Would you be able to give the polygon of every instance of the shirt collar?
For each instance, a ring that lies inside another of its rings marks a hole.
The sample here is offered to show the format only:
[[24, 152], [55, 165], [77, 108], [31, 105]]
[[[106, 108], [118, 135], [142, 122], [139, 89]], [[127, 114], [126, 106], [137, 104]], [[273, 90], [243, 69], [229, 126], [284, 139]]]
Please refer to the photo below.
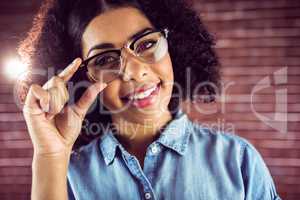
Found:
[[[161, 133], [157, 141], [157, 142], [170, 149], [176, 152], [180, 155], [184, 155], [187, 146], [188, 140], [190, 134], [187, 130], [188, 117], [180, 108], [175, 114], [173, 119], [169, 122], [162, 128]], [[112, 162], [115, 157], [117, 148], [118, 146], [122, 152], [124, 149], [123, 147], [115, 137], [111, 129], [107, 129], [109, 130], [101, 137], [100, 142], [100, 148], [102, 152], [106, 165], [108, 165]]]
[[161, 134], [158, 139], [157, 141], [166, 147], [169, 148], [174, 151], [181, 155], [184, 155], [187, 145], [190, 133], [191, 132], [187, 131], [188, 127], [187, 122], [188, 124], [188, 116], [180, 109], [179, 109], [176, 114], [174, 118], [163, 128]]

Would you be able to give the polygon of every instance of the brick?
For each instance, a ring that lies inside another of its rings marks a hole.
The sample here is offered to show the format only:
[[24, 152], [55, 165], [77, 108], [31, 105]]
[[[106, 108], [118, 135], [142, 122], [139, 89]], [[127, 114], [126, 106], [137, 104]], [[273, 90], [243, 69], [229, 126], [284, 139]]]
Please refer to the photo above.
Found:
[[29, 137], [29, 133], [26, 131], [3, 131], [5, 132], [0, 132], [0, 141], [3, 140], [27, 140], [31, 137]]
[[31, 166], [24, 167], [24, 166], [19, 167], [13, 166], [9, 166], [11, 167], [0, 167], [0, 176], [5, 176], [3, 175], [10, 176], [19, 176], [17, 175], [30, 176], [32, 173]]
[[31, 166], [32, 160], [32, 158], [0, 158], [0, 167], [15, 166], [20, 167], [18, 166], [22, 166], [26, 167]]

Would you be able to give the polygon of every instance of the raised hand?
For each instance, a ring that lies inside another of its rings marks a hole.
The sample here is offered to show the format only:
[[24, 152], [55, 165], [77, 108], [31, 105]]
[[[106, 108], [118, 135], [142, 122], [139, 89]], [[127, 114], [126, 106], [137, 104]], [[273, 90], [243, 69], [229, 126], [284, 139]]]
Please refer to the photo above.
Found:
[[34, 148], [34, 152], [37, 154], [47, 156], [54, 156], [60, 154], [65, 154], [70, 152], [77, 137], [79, 136], [83, 120], [88, 110], [98, 95], [106, 86], [106, 84], [98, 82], [90, 85], [78, 101], [72, 105], [66, 105], [69, 99], [69, 96], [66, 84], [80, 67], [81, 59], [77, 58], [57, 76], [54, 76], [42, 86], [35, 84], [31, 85], [31, 86], [26, 97], [23, 113], [28, 129]]

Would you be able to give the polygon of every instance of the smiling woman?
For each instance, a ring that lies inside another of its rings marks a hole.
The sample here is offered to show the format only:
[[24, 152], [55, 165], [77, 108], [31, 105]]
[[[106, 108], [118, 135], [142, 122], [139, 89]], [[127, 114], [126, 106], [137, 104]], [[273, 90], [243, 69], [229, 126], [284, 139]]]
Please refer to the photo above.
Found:
[[[114, 112], [112, 116], [114, 122], [119, 121], [122, 119], [140, 124], [147, 118], [153, 118], [157, 122], [159, 118], [164, 122], [169, 121], [171, 116], [168, 110], [168, 105], [172, 91], [173, 73], [171, 59], [167, 49], [167, 44], [158, 41], [165, 38], [160, 32], [153, 32], [154, 28], [150, 21], [137, 9], [129, 7], [124, 7], [107, 12], [94, 18], [89, 24], [84, 32], [82, 37], [83, 57], [86, 58], [95, 56], [101, 52], [101, 57], [97, 56], [87, 67], [92, 68], [91, 73], [96, 74], [105, 80], [112, 77], [111, 73], [126, 74], [110, 81], [108, 86], [103, 92], [103, 103], [105, 107]], [[127, 109], [122, 109], [127, 104], [130, 96], [133, 99], [132, 104]], [[123, 51], [117, 53], [113, 58], [111, 50], [120, 49], [121, 47]], [[155, 45], [147, 48], [147, 41], [151, 46], [151, 42], [155, 42]], [[147, 110], [150, 112], [141, 112], [140, 109]], [[107, 27], [104, 33], [101, 27]], [[104, 42], [106, 44], [104, 49], [103, 47]], [[109, 61], [102, 61], [109, 58]], [[128, 48], [123, 48], [125, 44]], [[107, 57], [102, 57], [108, 53]], [[147, 98], [144, 95], [148, 93]], [[141, 90], [146, 91], [144, 94]], [[128, 98], [122, 98], [127, 96]]]
[[[180, 108], [181, 101], [194, 99], [199, 95], [209, 95], [211, 101], [217, 93], [219, 86], [218, 60], [213, 50], [213, 41], [194, 11], [181, 0], [135, 0], [112, 1], [53, 0], [46, 1], [36, 18], [34, 26], [26, 39], [20, 47], [20, 54], [30, 63], [32, 75], [27, 79], [34, 80], [34, 69], [44, 66], [63, 70], [49, 80], [32, 83], [25, 100], [23, 112], [34, 147], [32, 193], [32, 199], [196, 199], [279, 199], [272, 178], [260, 155], [250, 143], [240, 137], [214, 131], [193, 123]], [[93, 126], [100, 124], [109, 127], [98, 131], [101, 133], [87, 139], [86, 144], [82, 143], [82, 137], [91, 134]], [[88, 88], [77, 94], [66, 87], [72, 83], [75, 87], [89, 80]], [[198, 93], [194, 94], [189, 91], [198, 88]], [[188, 82], [186, 75], [188, 71], [191, 75]], [[96, 101], [98, 108], [93, 106]]]

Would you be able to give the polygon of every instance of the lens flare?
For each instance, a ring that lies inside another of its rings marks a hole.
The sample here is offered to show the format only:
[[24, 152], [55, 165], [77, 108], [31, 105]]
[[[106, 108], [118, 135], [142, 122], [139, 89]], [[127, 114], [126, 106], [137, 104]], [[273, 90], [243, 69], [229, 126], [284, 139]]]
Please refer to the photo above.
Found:
[[5, 72], [7, 76], [13, 79], [16, 79], [26, 72], [27, 72], [28, 68], [28, 66], [20, 61], [18, 58], [11, 58], [7, 60], [4, 66], [5, 66]]

